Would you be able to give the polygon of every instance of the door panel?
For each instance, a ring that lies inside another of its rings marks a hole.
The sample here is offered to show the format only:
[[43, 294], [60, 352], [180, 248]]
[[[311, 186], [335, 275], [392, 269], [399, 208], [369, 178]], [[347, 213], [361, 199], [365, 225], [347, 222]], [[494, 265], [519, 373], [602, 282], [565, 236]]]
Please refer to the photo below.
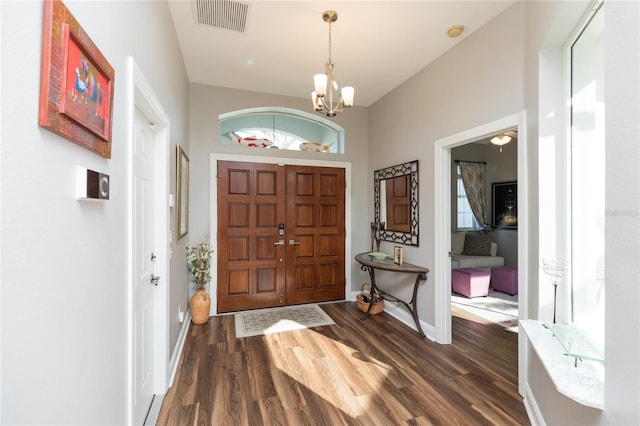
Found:
[[287, 225], [286, 300], [288, 304], [296, 304], [345, 299], [345, 281], [344, 248], [345, 234], [344, 221], [345, 181], [344, 169], [298, 166], [287, 166]]
[[[344, 217], [344, 198], [345, 186], [344, 169], [276, 165], [218, 161], [218, 312], [227, 312], [268, 307], [344, 299], [345, 282], [344, 249], [345, 240]], [[278, 224], [285, 224], [284, 236], [278, 234]]]
[[280, 240], [284, 240], [284, 236], [278, 236], [278, 224], [285, 223], [285, 167], [276, 165], [218, 161], [218, 168], [218, 312], [226, 312], [276, 306], [284, 302], [285, 283], [285, 269], [284, 265], [285, 245], [275, 245]]
[[150, 122], [139, 109], [136, 109], [135, 122], [133, 185], [133, 196], [135, 225], [134, 230], [134, 272], [135, 276], [133, 301], [134, 313], [134, 386], [133, 403], [135, 424], [142, 424], [153, 399], [154, 393], [154, 305], [154, 287], [151, 282], [151, 277], [154, 272], [154, 263], [152, 254], [154, 250], [154, 228], [153, 197], [154, 193], [153, 182], [154, 173], [153, 150], [154, 134]]

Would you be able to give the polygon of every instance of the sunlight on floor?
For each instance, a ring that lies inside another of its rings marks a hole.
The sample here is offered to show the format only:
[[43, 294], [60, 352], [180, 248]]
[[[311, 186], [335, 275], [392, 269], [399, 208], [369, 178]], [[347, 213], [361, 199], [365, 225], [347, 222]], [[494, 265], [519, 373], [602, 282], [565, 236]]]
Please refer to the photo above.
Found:
[[[366, 415], [376, 403], [372, 398], [381, 388], [389, 377], [391, 367], [349, 346], [326, 337], [319, 333], [314, 334], [315, 347], [310, 349], [299, 346], [296, 342], [296, 331], [270, 335], [265, 340], [271, 354], [274, 366], [306, 388], [323, 398], [327, 402], [346, 414], [354, 418], [360, 418]], [[361, 376], [356, 384], [344, 378], [352, 376], [354, 371], [358, 371]], [[276, 354], [291, 351], [295, 357], [283, 357]], [[344, 359], [345, 354], [349, 361], [345, 363], [337, 363], [334, 361]], [[296, 361], [285, 364], [284, 359]], [[411, 414], [407, 413], [407, 418], [411, 418]], [[337, 355], [331, 358], [332, 353]]]
[[509, 316], [502, 315], [491, 312], [485, 310], [454, 303], [452, 305], [452, 314], [468, 320], [482, 324], [496, 324], [511, 332], [518, 333], [518, 318]]

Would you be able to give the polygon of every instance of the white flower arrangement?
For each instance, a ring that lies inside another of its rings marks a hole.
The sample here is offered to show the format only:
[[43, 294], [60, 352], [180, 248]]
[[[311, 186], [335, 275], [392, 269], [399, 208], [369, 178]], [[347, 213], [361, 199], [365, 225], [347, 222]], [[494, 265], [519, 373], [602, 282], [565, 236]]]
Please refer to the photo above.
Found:
[[193, 274], [197, 290], [203, 290], [207, 282], [209, 282], [211, 278], [211, 265], [213, 249], [206, 238], [205, 240], [197, 244], [187, 244], [186, 249], [186, 260], [189, 271]]

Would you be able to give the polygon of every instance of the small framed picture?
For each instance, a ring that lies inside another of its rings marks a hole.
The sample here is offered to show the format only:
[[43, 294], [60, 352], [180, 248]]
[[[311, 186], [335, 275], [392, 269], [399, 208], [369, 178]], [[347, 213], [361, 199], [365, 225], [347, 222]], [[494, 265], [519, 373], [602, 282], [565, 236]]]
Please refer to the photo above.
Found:
[[177, 195], [176, 222], [177, 240], [179, 240], [188, 233], [189, 190], [189, 159], [180, 145], [176, 145], [176, 180]]
[[398, 246], [394, 246], [394, 263], [401, 265], [403, 262], [403, 251], [402, 247]]
[[499, 229], [518, 229], [517, 210], [517, 182], [505, 182], [503, 183], [492, 183], [493, 213], [493, 227]]

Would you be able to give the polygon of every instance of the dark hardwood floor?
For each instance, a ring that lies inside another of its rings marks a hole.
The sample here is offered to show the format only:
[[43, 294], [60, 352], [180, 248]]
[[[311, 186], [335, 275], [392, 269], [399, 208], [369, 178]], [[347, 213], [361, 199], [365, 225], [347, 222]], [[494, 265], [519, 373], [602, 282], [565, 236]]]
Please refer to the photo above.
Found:
[[428, 424], [447, 425], [529, 425], [522, 399], [517, 391], [517, 334], [453, 308], [453, 345], [441, 345], [419, 337], [417, 333], [385, 313], [360, 321], [361, 313], [352, 301], [321, 305], [333, 319], [335, 325], [263, 336], [236, 338], [233, 315], [212, 317], [207, 325], [191, 325], [174, 384], [164, 398], [157, 425], [417, 425]]

